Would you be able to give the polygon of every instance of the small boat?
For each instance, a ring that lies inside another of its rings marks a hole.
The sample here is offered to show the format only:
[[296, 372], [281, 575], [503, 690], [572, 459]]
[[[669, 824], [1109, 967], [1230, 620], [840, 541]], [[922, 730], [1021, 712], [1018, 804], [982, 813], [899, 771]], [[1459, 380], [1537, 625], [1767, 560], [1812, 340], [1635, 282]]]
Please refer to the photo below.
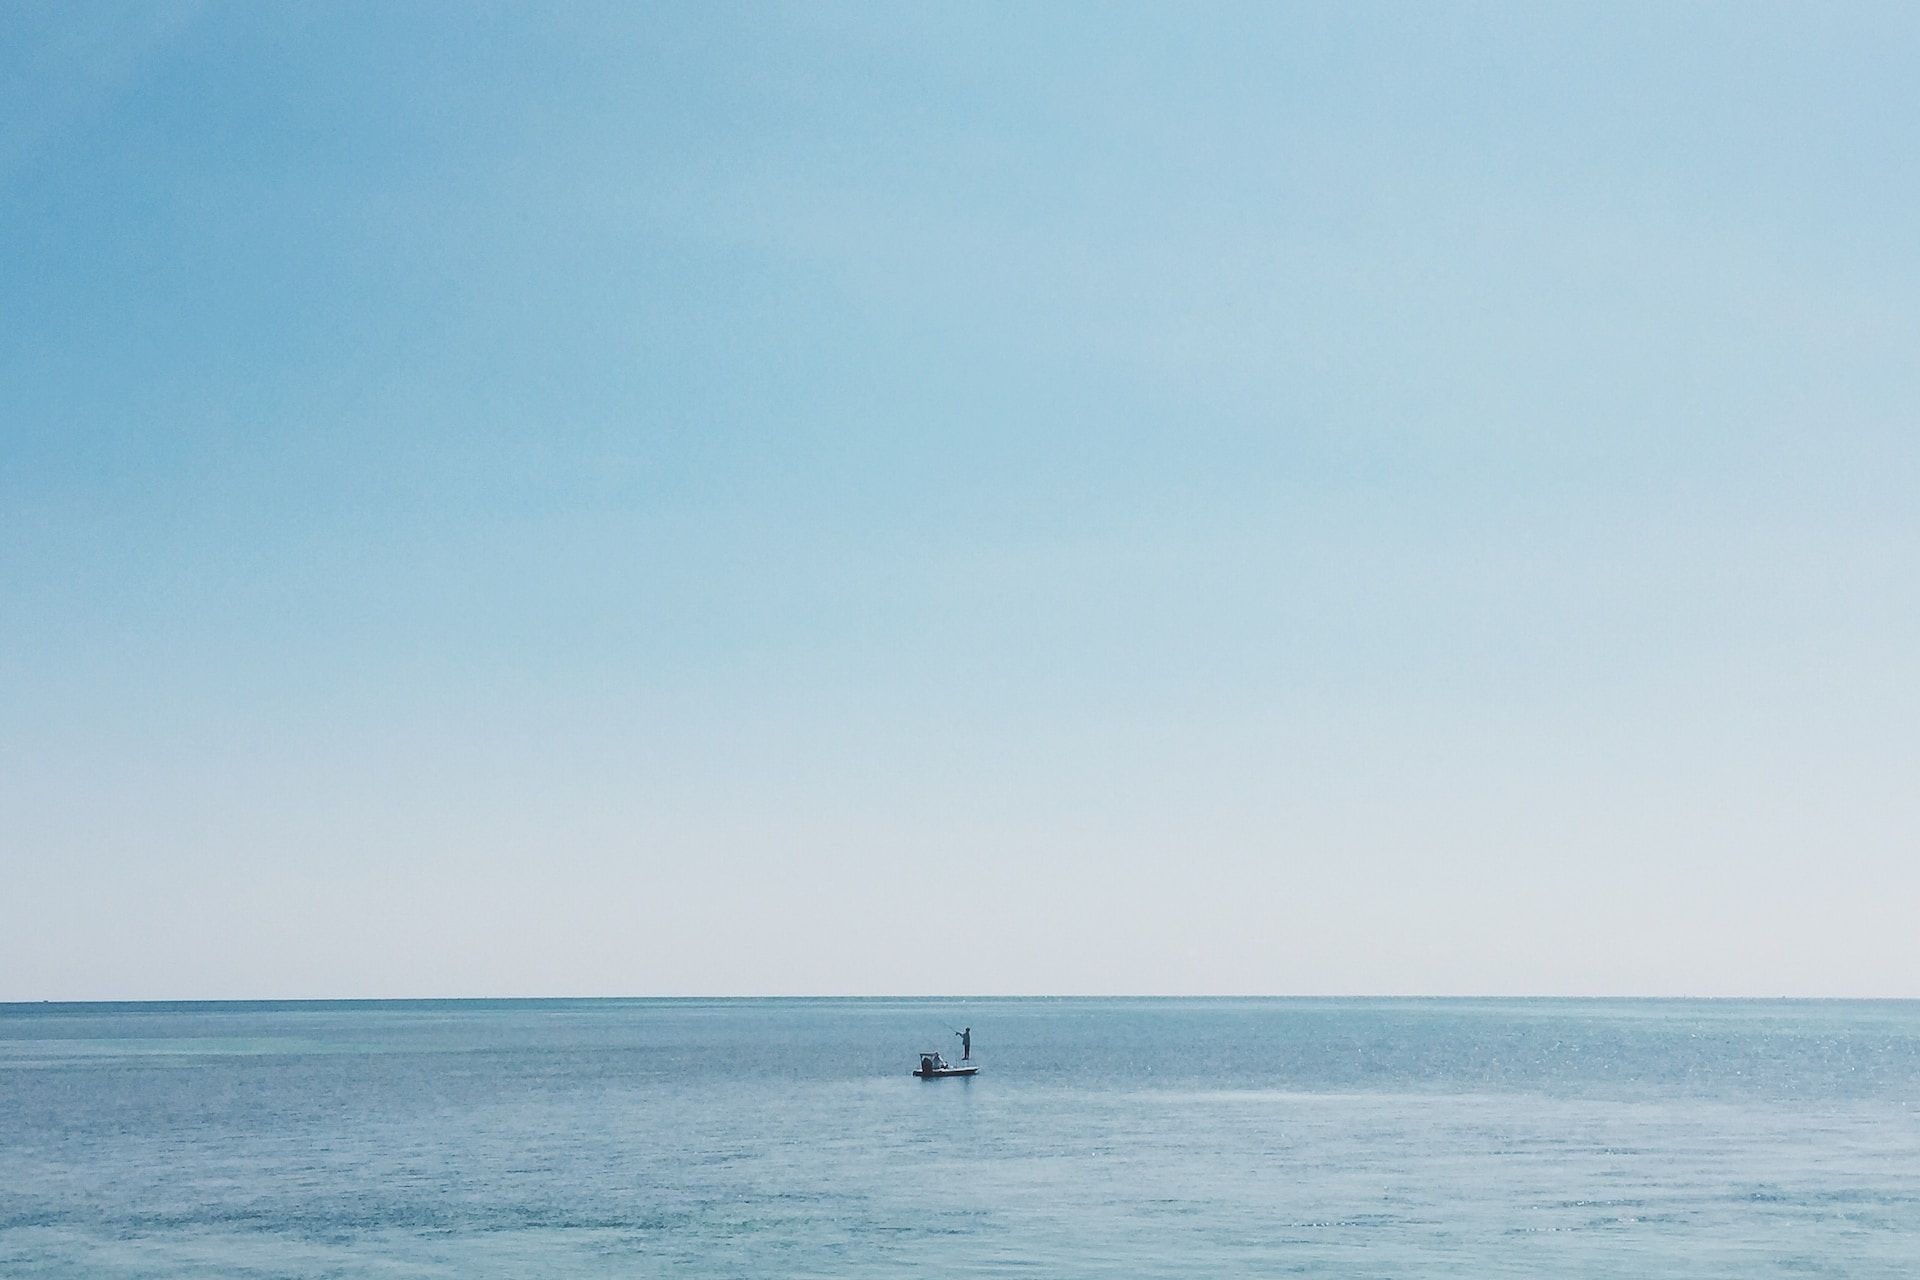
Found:
[[968, 1077], [977, 1073], [978, 1066], [969, 1062], [964, 1062], [960, 1065], [949, 1064], [938, 1051], [925, 1051], [920, 1054], [920, 1065], [911, 1074], [924, 1080], [954, 1077]]

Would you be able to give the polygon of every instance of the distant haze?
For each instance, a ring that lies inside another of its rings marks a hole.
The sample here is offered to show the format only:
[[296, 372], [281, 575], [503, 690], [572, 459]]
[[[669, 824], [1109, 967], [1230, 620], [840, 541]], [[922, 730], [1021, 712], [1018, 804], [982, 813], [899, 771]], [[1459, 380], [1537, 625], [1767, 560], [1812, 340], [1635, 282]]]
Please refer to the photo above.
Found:
[[691, 993], [1543, 993], [1920, 995], [1920, 16], [1902, 6], [583, 5], [26, 5], [0, 21], [0, 999]]

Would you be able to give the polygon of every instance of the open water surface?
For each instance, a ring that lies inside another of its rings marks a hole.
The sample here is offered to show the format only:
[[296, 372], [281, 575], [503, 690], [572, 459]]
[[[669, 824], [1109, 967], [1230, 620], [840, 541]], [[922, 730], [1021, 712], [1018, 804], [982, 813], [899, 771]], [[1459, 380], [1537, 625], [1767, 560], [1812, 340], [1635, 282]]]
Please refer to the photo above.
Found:
[[[639, 1000], [0, 1006], [0, 1276], [100, 1280], [128, 1277], [1332, 1277], [1909, 1277], [1920, 1273], [1920, 1002], [1133, 1000]], [[908, 1077], [915, 1049], [956, 1045], [947, 1028], [972, 1025], [981, 1076], [926, 1084]]]

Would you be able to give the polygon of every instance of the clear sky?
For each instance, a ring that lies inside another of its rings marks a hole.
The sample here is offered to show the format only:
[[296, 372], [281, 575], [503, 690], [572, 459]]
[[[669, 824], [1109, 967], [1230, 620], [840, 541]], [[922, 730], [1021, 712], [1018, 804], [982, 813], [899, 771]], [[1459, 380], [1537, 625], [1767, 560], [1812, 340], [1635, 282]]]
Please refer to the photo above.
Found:
[[749, 993], [1555, 993], [1920, 995], [1920, 24], [1911, 8], [1743, 5], [206, 5], [10, 4], [0, 10], [0, 998]]

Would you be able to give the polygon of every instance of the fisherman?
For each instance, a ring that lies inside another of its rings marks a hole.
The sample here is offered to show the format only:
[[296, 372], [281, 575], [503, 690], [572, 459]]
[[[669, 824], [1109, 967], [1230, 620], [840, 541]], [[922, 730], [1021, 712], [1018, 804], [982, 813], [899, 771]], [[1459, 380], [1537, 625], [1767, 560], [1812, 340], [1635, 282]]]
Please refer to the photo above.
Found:
[[970, 1061], [970, 1027], [969, 1027], [958, 1033], [962, 1041], [962, 1062]]

